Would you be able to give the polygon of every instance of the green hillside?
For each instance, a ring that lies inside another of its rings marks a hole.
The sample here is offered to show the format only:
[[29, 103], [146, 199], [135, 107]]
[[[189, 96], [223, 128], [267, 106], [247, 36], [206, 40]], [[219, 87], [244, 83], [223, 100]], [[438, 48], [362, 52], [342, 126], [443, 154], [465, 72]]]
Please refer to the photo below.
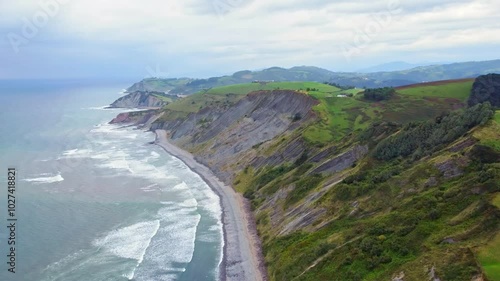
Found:
[[500, 73], [500, 60], [494, 60], [490, 61], [468, 62], [439, 65], [425, 66], [399, 71], [364, 73], [350, 72], [335, 72], [316, 67], [308, 66], [301, 66], [289, 68], [273, 67], [257, 71], [243, 70], [230, 75], [209, 78], [205, 79], [183, 78], [178, 79], [174, 78], [148, 78], [135, 84], [129, 88], [129, 92], [138, 91], [169, 91], [173, 94], [189, 95], [204, 90], [231, 85], [249, 83], [255, 81], [277, 81], [275, 82], [294, 81], [333, 82], [340, 85], [373, 88], [390, 86], [394, 87], [419, 83], [426, 81], [435, 81], [453, 79], [472, 78], [482, 74], [495, 73]]
[[320, 117], [321, 122], [308, 127], [304, 134], [305, 139], [311, 143], [320, 146], [326, 145], [333, 141], [339, 141], [350, 133], [363, 131], [372, 123], [378, 121], [384, 121], [402, 123], [424, 120], [435, 117], [442, 113], [464, 107], [467, 96], [466, 92], [470, 92], [473, 81], [443, 81], [433, 85], [417, 85], [397, 89], [397, 94], [389, 100], [377, 102], [367, 101], [360, 94], [362, 89], [343, 90], [326, 84], [314, 82], [285, 82], [251, 83], [223, 86], [196, 93], [169, 105], [165, 108], [178, 112], [174, 115], [165, 115], [162, 119], [167, 120], [179, 117], [191, 112], [196, 112], [205, 107], [216, 106], [231, 106], [249, 92], [281, 89], [301, 91], [310, 95], [321, 102], [314, 109]]
[[[327, 215], [304, 230], [285, 235], [277, 235], [271, 223], [271, 210], [262, 209], [257, 216], [259, 232], [264, 242], [264, 250], [271, 280], [387, 280], [399, 272], [404, 272], [405, 280], [427, 280], [431, 268], [424, 269], [423, 265], [434, 266], [436, 275], [443, 280], [471, 280], [471, 276], [479, 276], [482, 269], [491, 281], [500, 280], [499, 227], [500, 165], [482, 160], [475, 147], [468, 147], [464, 150], [452, 148], [467, 140], [459, 138], [419, 161], [400, 157], [393, 160], [379, 160], [371, 155], [340, 175], [322, 176], [316, 182], [311, 172], [314, 166], [309, 162], [298, 166], [290, 164], [271, 169], [241, 173], [237, 180], [237, 189], [253, 198], [255, 209], [262, 207], [267, 198], [272, 198], [280, 190], [295, 185], [294, 191], [284, 200], [272, 207], [288, 210], [305, 206], [308, 195], [321, 193], [322, 188], [335, 177], [344, 179], [341, 183], [332, 188], [310, 208], [327, 210]], [[456, 116], [460, 119], [471, 114], [453, 106], [447, 106], [446, 99], [466, 100], [462, 91], [446, 91], [457, 86], [445, 84], [429, 89], [417, 89], [419, 94], [410, 95], [400, 92], [391, 100], [380, 102], [384, 109], [376, 112], [369, 110], [381, 107], [362, 100], [360, 94], [355, 98], [338, 100], [315, 94], [322, 102], [316, 109], [333, 121], [325, 121], [320, 125], [312, 125], [305, 129], [303, 137], [316, 140], [332, 129], [357, 127], [360, 136], [368, 141], [379, 137], [362, 124], [372, 126], [375, 121], [388, 121], [418, 122], [444, 110], [458, 110]], [[489, 121], [486, 125], [473, 129], [473, 137], [495, 150], [489, 152], [500, 156], [500, 146], [493, 144], [500, 140], [500, 128], [495, 121]], [[326, 146], [346, 147], [352, 140], [352, 136], [334, 140], [333, 133], [331, 138], [319, 139]], [[441, 170], [443, 165], [460, 165], [461, 175], [450, 178], [444, 177]], [[359, 114], [371, 112], [366, 122], [353, 123], [354, 112]], [[254, 189], [256, 185], [270, 173], [274, 176]], [[482, 191], [478, 193], [469, 191], [473, 187]], [[439, 88], [443, 88], [443, 93], [439, 95]], [[470, 83], [464, 83], [468, 90]], [[433, 98], [428, 100], [427, 93]]]
[[[200, 110], [225, 111], [251, 92], [290, 89], [309, 95], [319, 102], [313, 109], [317, 117], [270, 141], [256, 145], [243, 157], [226, 162], [235, 174], [233, 187], [252, 202], [270, 281], [316, 280], [385, 280], [401, 277], [406, 281], [428, 280], [432, 276], [441, 280], [469, 281], [482, 276], [491, 281], [500, 281], [500, 113], [486, 103], [467, 108], [466, 101], [472, 86], [472, 80], [413, 85], [409, 87], [373, 91], [392, 93], [379, 100], [370, 99], [361, 89], [344, 91], [336, 87], [314, 82], [249, 83], [220, 87], [196, 93], [167, 105], [162, 120], [172, 120]], [[276, 159], [296, 149], [300, 143], [301, 155], [294, 159], [285, 158], [277, 164], [259, 167], [252, 162], [256, 155]], [[193, 153], [218, 147], [209, 141], [193, 146]], [[329, 161], [334, 165], [346, 164], [337, 171], [322, 172], [320, 168]], [[353, 160], [365, 148], [368, 152]], [[298, 228], [295, 224], [297, 220], [304, 222]]]
[[435, 97], [440, 98], [453, 98], [458, 99], [463, 102], [465, 102], [469, 96], [473, 85], [474, 79], [465, 79], [463, 80], [449, 81], [445, 81], [412, 85], [398, 88], [398, 92], [403, 95], [413, 96], [427, 98], [431, 98]]

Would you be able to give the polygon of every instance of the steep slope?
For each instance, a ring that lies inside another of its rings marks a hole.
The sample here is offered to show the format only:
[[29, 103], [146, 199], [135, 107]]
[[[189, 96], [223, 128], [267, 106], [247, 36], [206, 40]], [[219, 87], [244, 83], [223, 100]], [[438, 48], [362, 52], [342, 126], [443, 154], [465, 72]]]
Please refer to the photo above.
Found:
[[184, 85], [194, 80], [195, 79], [183, 78], [146, 78], [141, 81], [134, 84], [126, 90], [130, 93], [139, 91], [143, 92], [147, 91], [162, 92], [167, 93], [173, 89], [180, 86]]
[[190, 151], [196, 152], [197, 160], [210, 167], [226, 182], [230, 182], [234, 174], [235, 165], [242, 170], [244, 162], [238, 161], [252, 152], [253, 147], [273, 139], [277, 136], [282, 134], [288, 130], [292, 130], [304, 122], [309, 121], [315, 117], [310, 108], [318, 102], [305, 94], [292, 91], [278, 90], [269, 92], [264, 91], [251, 93], [229, 108], [205, 108], [196, 113], [192, 113], [182, 120], [177, 119], [173, 121], [157, 122], [151, 126], [151, 130], [162, 129], [169, 131], [173, 142]]
[[293, 90], [261, 90], [250, 94], [224, 89], [201, 93], [168, 105], [160, 118], [151, 125], [151, 129], [165, 129], [174, 143], [194, 154], [198, 160], [208, 166], [227, 184], [231, 185], [251, 202], [262, 243], [270, 280], [494, 280], [500, 280], [498, 269], [500, 258], [496, 252], [500, 245], [500, 134], [499, 113], [494, 114], [490, 104], [480, 104], [467, 108], [465, 92], [470, 92], [473, 81], [449, 81], [431, 85], [427, 84], [398, 89], [391, 99], [375, 102], [364, 99], [362, 93], [354, 93], [352, 97], [336, 94], [341, 90], [324, 84], [292, 85]]
[[147, 92], [135, 91], [137, 92], [130, 93], [118, 99], [109, 106], [112, 108], [159, 108], [164, 106], [170, 103], [178, 97], [163, 94], [165, 93], [158, 92], [153, 92], [145, 91]]

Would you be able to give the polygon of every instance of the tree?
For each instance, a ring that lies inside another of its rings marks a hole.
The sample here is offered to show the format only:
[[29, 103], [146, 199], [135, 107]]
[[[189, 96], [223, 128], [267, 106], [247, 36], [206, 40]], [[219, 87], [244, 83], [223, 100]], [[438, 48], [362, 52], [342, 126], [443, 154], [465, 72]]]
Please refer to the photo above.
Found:
[[473, 106], [480, 103], [486, 102], [490, 102], [493, 107], [500, 108], [500, 74], [489, 74], [480, 76], [476, 79], [473, 85], [470, 96], [468, 100], [468, 105]]
[[390, 87], [386, 87], [382, 88], [366, 89], [364, 92], [364, 97], [366, 100], [375, 101], [389, 100], [395, 93], [396, 92], [394, 88]]

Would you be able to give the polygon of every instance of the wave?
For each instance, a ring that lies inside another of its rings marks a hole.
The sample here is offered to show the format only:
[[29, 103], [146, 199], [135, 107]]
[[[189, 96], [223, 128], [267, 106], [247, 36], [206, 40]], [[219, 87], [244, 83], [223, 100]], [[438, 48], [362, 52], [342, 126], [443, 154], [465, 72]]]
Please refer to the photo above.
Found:
[[72, 150], [67, 150], [62, 153], [63, 156], [61, 158], [90, 158], [93, 151], [89, 149], [70, 149]]
[[178, 184], [171, 188], [167, 188], [164, 190], [179, 190], [177, 191], [185, 190], [189, 190], [189, 188], [187, 184], [183, 181], [182, 183]]
[[105, 105], [103, 106], [97, 106], [93, 107], [83, 108], [81, 109], [94, 110], [107, 110], [109, 106], [110, 105]]
[[[185, 271], [187, 266], [191, 261], [193, 257], [195, 246], [197, 229], [201, 219], [201, 215], [197, 213], [197, 211], [191, 207], [183, 207], [178, 203], [162, 202], [169, 207], [161, 208], [158, 212], [158, 218], [160, 219], [162, 226], [155, 237], [152, 241], [144, 262], [137, 270], [136, 280], [177, 280], [180, 274]], [[161, 269], [163, 275], [157, 276], [158, 269]]]
[[64, 179], [61, 175], [61, 174], [54, 175], [46, 173], [42, 174], [37, 175], [40, 177], [31, 178], [27, 178], [23, 179], [23, 181], [30, 182], [32, 182], [36, 184], [44, 184], [58, 182], [64, 181]]
[[129, 259], [133, 259], [137, 261], [135, 268], [130, 273], [126, 275], [129, 280], [133, 280], [137, 267], [143, 262], [146, 251], [150, 244], [153, 237], [157, 234], [160, 227], [160, 221], [158, 220], [142, 222], [113, 231], [109, 233], [104, 237], [93, 241], [93, 245], [110, 253], [118, 257]]
[[145, 192], [150, 192], [157, 191], [158, 189], [158, 184], [151, 184], [151, 185], [144, 187], [139, 188]]

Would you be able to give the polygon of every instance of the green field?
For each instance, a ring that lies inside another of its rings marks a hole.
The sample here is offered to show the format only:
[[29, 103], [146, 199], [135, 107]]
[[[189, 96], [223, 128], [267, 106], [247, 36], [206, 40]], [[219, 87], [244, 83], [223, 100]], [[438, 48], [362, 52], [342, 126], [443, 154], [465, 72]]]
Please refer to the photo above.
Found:
[[[226, 106], [233, 104], [250, 92], [276, 90], [294, 90], [307, 93], [319, 101], [318, 105], [313, 108], [317, 113], [321, 121], [309, 126], [304, 132], [304, 138], [312, 144], [321, 146], [333, 141], [338, 141], [352, 132], [358, 132], [368, 127], [375, 120], [402, 123], [413, 121], [425, 120], [436, 116], [443, 112], [454, 110], [465, 106], [464, 102], [469, 93], [472, 82], [452, 82], [431, 86], [427, 85], [411, 87], [399, 90], [397, 95], [389, 100], [380, 102], [371, 102], [365, 101], [360, 93], [362, 89], [343, 90], [326, 84], [314, 82], [284, 82], [250, 83], [225, 86], [205, 90], [176, 101], [165, 107], [172, 111], [161, 118], [167, 120], [184, 116], [189, 113], [196, 112], [205, 107]], [[350, 94], [354, 95], [351, 97], [339, 97]]]
[[152, 94], [159, 99], [168, 103], [174, 102], [173, 101], [173, 99], [169, 97], [163, 96], [164, 95]]
[[497, 235], [489, 244], [489, 245], [480, 251], [479, 256], [479, 260], [487, 276], [489, 281], [500, 281], [500, 235]]
[[435, 83], [432, 83], [435, 85], [416, 85], [413, 87], [403, 87], [396, 90], [402, 95], [420, 97], [449, 98], [453, 98], [461, 100], [463, 102], [465, 102], [469, 96], [473, 84], [473, 80], [469, 80], [465, 81], [452, 81], [448, 82], [444, 81]]
[[344, 92], [337, 88], [332, 86], [314, 82], [270, 82], [268, 83], [253, 83], [241, 84], [226, 86], [219, 87], [211, 89], [206, 92], [208, 94], [246, 94], [253, 91], [268, 90], [277, 90], [281, 89], [292, 90], [299, 90], [306, 91], [309, 87], [309, 89], [316, 88], [319, 92], [327, 94], [339, 94]]
[[[307, 140], [318, 145], [324, 145], [331, 141], [338, 141], [351, 132], [357, 132], [366, 128], [374, 121], [387, 121], [401, 123], [426, 120], [437, 116], [442, 113], [462, 108], [470, 92], [471, 82], [460, 82], [452, 81], [448, 83], [440, 82], [443, 84], [430, 86], [417, 86], [397, 91], [397, 95], [388, 100], [379, 102], [369, 102], [363, 99], [361, 95], [356, 95], [352, 98], [340, 98], [336, 95], [326, 94], [320, 91], [308, 93], [322, 102], [314, 108], [320, 115], [322, 122], [309, 127], [304, 134]], [[353, 94], [358, 94], [361, 90], [356, 90]]]

